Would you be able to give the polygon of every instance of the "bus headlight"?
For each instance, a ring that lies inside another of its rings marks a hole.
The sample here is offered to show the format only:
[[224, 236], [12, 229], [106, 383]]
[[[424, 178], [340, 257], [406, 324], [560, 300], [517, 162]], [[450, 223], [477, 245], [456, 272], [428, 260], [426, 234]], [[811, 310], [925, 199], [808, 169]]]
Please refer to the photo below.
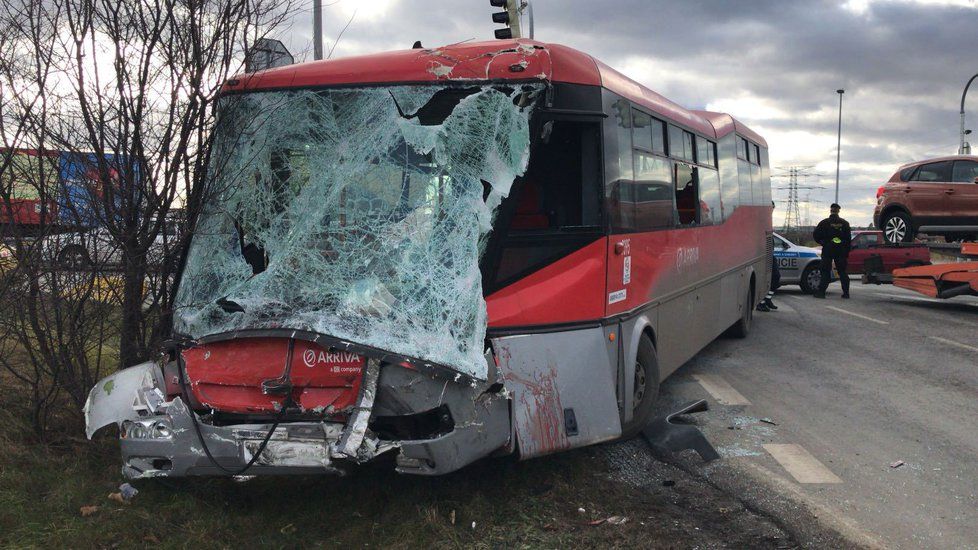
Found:
[[154, 437], [158, 438], [167, 439], [172, 436], [172, 430], [166, 421], [160, 421], [156, 422], [153, 427]]
[[124, 439], [170, 439], [174, 433], [168, 420], [161, 419], [159, 420], [146, 420], [126, 421], [123, 423], [120, 436]]

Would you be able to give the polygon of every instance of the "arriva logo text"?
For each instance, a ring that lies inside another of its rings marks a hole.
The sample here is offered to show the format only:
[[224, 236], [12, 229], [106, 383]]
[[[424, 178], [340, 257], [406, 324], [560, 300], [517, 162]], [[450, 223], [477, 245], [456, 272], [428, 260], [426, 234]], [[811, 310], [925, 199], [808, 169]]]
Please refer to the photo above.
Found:
[[[304, 364], [310, 368], [322, 365], [346, 364], [346, 365], [359, 363], [361, 359], [360, 356], [354, 353], [344, 352], [331, 353], [321, 350], [317, 351], [312, 349], [308, 349], [303, 352], [302, 357]], [[359, 369], [358, 365], [355, 369]]]
[[693, 247], [691, 248], [681, 248], [677, 249], [676, 264], [676, 269], [682, 271], [699, 262], [700, 251], [698, 247]]

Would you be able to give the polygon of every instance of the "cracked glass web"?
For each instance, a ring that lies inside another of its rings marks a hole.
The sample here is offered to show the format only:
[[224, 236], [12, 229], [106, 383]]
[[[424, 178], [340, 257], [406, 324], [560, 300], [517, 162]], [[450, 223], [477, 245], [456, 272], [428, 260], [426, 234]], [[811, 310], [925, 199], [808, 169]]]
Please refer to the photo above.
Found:
[[243, 329], [276, 328], [307, 330], [443, 365], [477, 378], [486, 378], [484, 343], [487, 323], [479, 263], [494, 211], [528, 163], [530, 106], [539, 86], [503, 91], [490, 86], [457, 88], [404, 86], [318, 91], [265, 92], [226, 97], [212, 155], [212, 192], [199, 222], [178, 291], [174, 329], [194, 338]]

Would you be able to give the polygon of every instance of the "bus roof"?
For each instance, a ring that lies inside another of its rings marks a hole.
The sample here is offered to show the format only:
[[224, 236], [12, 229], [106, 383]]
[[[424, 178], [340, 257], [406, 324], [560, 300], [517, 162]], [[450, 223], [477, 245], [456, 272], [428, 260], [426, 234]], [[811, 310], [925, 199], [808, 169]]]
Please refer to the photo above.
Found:
[[544, 81], [601, 86], [665, 118], [683, 125], [705, 136], [717, 139], [735, 131], [765, 147], [767, 143], [763, 138], [728, 115], [701, 111], [690, 111], [642, 85], [587, 54], [563, 45], [549, 44], [527, 39], [459, 43], [437, 48], [412, 49], [291, 65], [234, 77], [225, 83], [222, 92], [261, 91], [298, 88], [405, 83], [516, 81]]

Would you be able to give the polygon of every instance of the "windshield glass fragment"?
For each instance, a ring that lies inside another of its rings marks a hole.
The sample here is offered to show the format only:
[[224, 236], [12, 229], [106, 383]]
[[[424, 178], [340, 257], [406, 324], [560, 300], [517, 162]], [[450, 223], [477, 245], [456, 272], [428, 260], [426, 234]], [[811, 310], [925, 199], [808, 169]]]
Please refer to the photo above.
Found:
[[281, 328], [312, 331], [447, 366], [480, 379], [486, 377], [484, 350], [486, 311], [478, 263], [494, 212], [516, 178], [524, 172], [529, 157], [529, 110], [539, 85], [503, 91], [492, 87], [402, 87], [315, 91], [307, 90], [245, 94], [225, 98], [212, 156], [210, 195], [197, 228], [178, 292], [174, 330], [195, 338], [242, 329]]

